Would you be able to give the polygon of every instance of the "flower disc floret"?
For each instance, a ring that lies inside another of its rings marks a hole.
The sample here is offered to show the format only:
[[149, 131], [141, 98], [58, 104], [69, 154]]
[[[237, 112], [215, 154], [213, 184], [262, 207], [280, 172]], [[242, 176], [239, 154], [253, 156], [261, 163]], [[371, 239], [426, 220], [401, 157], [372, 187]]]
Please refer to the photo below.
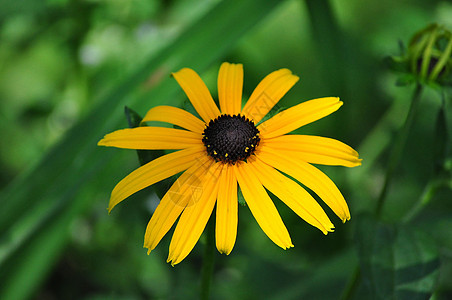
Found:
[[253, 154], [260, 140], [259, 135], [259, 131], [256, 127], [253, 121], [240, 114], [234, 115], [223, 114], [215, 119], [210, 121], [203, 133], [203, 138], [202, 140], [207, 149], [207, 153], [217, 161], [230, 164], [234, 164], [238, 161], [244, 161], [252, 154]]

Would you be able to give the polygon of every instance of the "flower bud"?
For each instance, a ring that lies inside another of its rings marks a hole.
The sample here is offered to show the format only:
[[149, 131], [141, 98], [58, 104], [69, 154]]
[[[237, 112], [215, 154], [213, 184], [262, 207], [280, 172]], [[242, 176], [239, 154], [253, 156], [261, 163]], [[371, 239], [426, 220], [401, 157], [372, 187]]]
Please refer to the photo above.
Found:
[[408, 81], [405, 76], [404, 83], [413, 81], [417, 81], [421, 83], [440, 85], [452, 85], [452, 32], [448, 30], [442, 25], [432, 24], [416, 33], [411, 39], [407, 48], [401, 56], [397, 57], [390, 57], [389, 62], [392, 69], [397, 71], [401, 71], [409, 75]]

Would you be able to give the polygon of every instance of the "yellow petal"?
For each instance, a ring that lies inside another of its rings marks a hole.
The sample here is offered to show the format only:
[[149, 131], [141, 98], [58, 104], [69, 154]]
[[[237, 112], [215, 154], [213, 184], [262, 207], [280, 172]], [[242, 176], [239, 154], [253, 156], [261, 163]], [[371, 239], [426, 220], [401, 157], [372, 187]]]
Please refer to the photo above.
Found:
[[275, 206], [252, 169], [250, 169], [247, 163], [240, 163], [233, 166], [234, 171], [246, 202], [258, 224], [268, 237], [276, 244], [282, 248], [285, 249], [293, 247], [289, 234]]
[[299, 216], [307, 222], [321, 230], [324, 234], [333, 231], [334, 226], [322, 208], [308, 192], [295, 182], [270, 166], [257, 159], [249, 163], [249, 165], [253, 171], [258, 177], [261, 183], [271, 192], [281, 200]]
[[189, 131], [171, 128], [157, 127], [149, 127], [140, 127], [118, 130], [106, 135], [103, 139], [98, 142], [98, 146], [105, 146], [129, 149], [155, 150], [162, 149], [182, 149], [195, 146], [202, 145], [202, 134]]
[[141, 122], [156, 121], [170, 123], [181, 127], [194, 132], [199, 133], [203, 132], [205, 123], [190, 113], [186, 111], [176, 107], [168, 106], [158, 106], [149, 110], [146, 115]]
[[342, 195], [334, 183], [322, 172], [313, 166], [299, 159], [289, 159], [279, 153], [265, 147], [261, 147], [258, 155], [259, 159], [271, 166], [272, 166], [294, 178], [313, 191], [326, 203], [343, 222], [350, 219], [350, 215], [348, 207]]
[[148, 248], [148, 254], [154, 249], [163, 237], [170, 229], [184, 209], [189, 205], [193, 205], [199, 198], [203, 180], [204, 180], [206, 168], [209, 168], [213, 161], [203, 157], [202, 159], [182, 174], [174, 183], [161, 200], [147, 226], [145, 236], [144, 247]]
[[226, 62], [221, 65], [219, 72], [218, 79], [218, 94], [221, 111], [224, 114], [236, 115], [240, 113], [241, 109], [241, 103], [243, 84], [243, 64], [232, 64]]
[[207, 123], [212, 119], [214, 119], [220, 115], [220, 111], [214, 102], [210, 93], [208, 89], [205, 84], [196, 72], [188, 68], [184, 68], [179, 71], [172, 74], [181, 87], [184, 91], [187, 96], [202, 119]]
[[290, 158], [296, 157], [310, 163], [328, 165], [339, 165], [349, 167], [353, 167], [361, 165], [361, 159], [359, 159], [357, 152], [349, 146], [339, 141], [334, 139], [316, 136], [300, 135], [284, 135], [273, 138], [262, 140], [261, 145], [265, 144], [265, 146], [277, 152], [280, 151], [284, 151], [284, 155]]
[[238, 210], [237, 187], [237, 181], [233, 170], [230, 165], [224, 163], [219, 180], [219, 187], [216, 211], [216, 246], [219, 252], [229, 255], [233, 248], [236, 240], [238, 220]]
[[253, 120], [256, 125], [291, 88], [299, 79], [299, 77], [292, 74], [290, 70], [286, 69], [280, 69], [269, 74], [260, 82], [251, 95], [248, 101], [242, 111], [244, 115]]
[[165, 179], [187, 169], [194, 164], [197, 163], [205, 157], [205, 147], [203, 146], [194, 147], [171, 153], [160, 157], [137, 169], [119, 182], [112, 191], [108, 210], [110, 211], [120, 202], [129, 196], [155, 183]]
[[177, 264], [183, 260], [191, 251], [199, 239], [209, 219], [214, 207], [218, 192], [218, 177], [219, 179], [222, 163], [215, 163], [207, 171], [202, 184], [201, 194], [197, 202], [190, 206], [186, 207], [179, 220], [173, 235], [170, 245], [168, 260], [173, 265]]
[[338, 110], [343, 103], [336, 97], [327, 97], [307, 101], [287, 109], [281, 112], [259, 125], [258, 128], [262, 136], [266, 138], [271, 138], [288, 133], [300, 127], [322, 118]]

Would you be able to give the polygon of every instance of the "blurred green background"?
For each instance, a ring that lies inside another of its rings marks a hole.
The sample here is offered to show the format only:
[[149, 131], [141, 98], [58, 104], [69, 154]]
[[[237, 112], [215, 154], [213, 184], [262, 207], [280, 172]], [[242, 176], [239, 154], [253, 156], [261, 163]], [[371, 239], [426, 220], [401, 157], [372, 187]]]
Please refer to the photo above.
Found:
[[[127, 126], [124, 105], [143, 115], [152, 107], [163, 104], [186, 107], [186, 96], [169, 73], [189, 66], [200, 73], [215, 96], [217, 70], [223, 61], [243, 63], [245, 71], [244, 98], [248, 97], [260, 80], [270, 72], [283, 67], [290, 69], [302, 79], [278, 104], [287, 107], [309, 99], [327, 96], [339, 96], [345, 105], [331, 116], [302, 128], [298, 132], [336, 138], [358, 149], [364, 165], [358, 168], [320, 167], [336, 182], [350, 206], [352, 220], [344, 224], [325, 207], [337, 230], [326, 236], [300, 219], [276, 198], [275, 202], [292, 237], [294, 248], [285, 252], [272, 243], [261, 230], [246, 207], [240, 207], [238, 236], [235, 248], [229, 256], [217, 254], [211, 292], [212, 299], [419, 299], [452, 299], [452, 211], [450, 134], [452, 117], [450, 89], [424, 88], [415, 120], [389, 190], [380, 220], [372, 218], [383, 182], [394, 139], [406, 116], [415, 86], [395, 86], [398, 76], [383, 64], [384, 56], [400, 54], [399, 43], [407, 44], [411, 36], [431, 23], [440, 23], [452, 30], [452, 2], [439, 0], [365, 1], [289, 0], [285, 1], [151, 0], [8, 0], [0, 1], [0, 290], [1, 299], [198, 299], [204, 236], [185, 260], [174, 268], [166, 263], [170, 233], [148, 257], [142, 246], [146, 225], [158, 200], [151, 188], [138, 193], [107, 214], [109, 195], [115, 184], [139, 165], [135, 151], [96, 147], [96, 143], [104, 134]], [[422, 198], [429, 202], [408, 222], [401, 221]], [[445, 113], [446, 122], [437, 122], [439, 112]]]

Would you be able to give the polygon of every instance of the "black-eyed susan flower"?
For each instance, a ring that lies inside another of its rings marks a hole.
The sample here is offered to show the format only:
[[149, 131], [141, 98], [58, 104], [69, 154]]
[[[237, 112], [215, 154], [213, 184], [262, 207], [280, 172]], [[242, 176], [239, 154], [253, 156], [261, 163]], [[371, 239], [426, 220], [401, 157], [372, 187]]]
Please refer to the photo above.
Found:
[[241, 64], [222, 63], [218, 77], [218, 94], [220, 109], [216, 105], [207, 87], [195, 71], [185, 68], [172, 74], [189, 98], [200, 118], [182, 109], [168, 106], [159, 106], [151, 109], [143, 118], [143, 122], [157, 121], [173, 124], [179, 128], [146, 126], [116, 131], [106, 135], [98, 145], [123, 148], [148, 150], [165, 149], [178, 150], [160, 157], [137, 169], [118, 183], [112, 192], [109, 207], [109, 211], [124, 199], [142, 189], [173, 175], [183, 172], [160, 201], [146, 229], [144, 245], [151, 252], [179, 218], [170, 245], [168, 261], [174, 265], [182, 261], [194, 247], [201, 235], [215, 207], [216, 215], [216, 247], [220, 253], [230, 254], [236, 241], [238, 217], [238, 200], [237, 191], [239, 186], [249, 209], [261, 228], [272, 241], [283, 249], [293, 247], [289, 234], [267, 190], [274, 194], [305, 221], [321, 230], [325, 234], [333, 230], [333, 225], [321, 207], [299, 182], [318, 195], [343, 222], [350, 219], [348, 206], [335, 184], [322, 172], [310, 164], [357, 166], [361, 164], [358, 153], [343, 143], [333, 139], [315, 136], [288, 134], [295, 129], [324, 117], [336, 111], [343, 103], [336, 97], [321, 98], [304, 102], [280, 112], [266, 121], [261, 120], [299, 79], [287, 69], [281, 69], [271, 73], [261, 81], [242, 109], [243, 68]]

